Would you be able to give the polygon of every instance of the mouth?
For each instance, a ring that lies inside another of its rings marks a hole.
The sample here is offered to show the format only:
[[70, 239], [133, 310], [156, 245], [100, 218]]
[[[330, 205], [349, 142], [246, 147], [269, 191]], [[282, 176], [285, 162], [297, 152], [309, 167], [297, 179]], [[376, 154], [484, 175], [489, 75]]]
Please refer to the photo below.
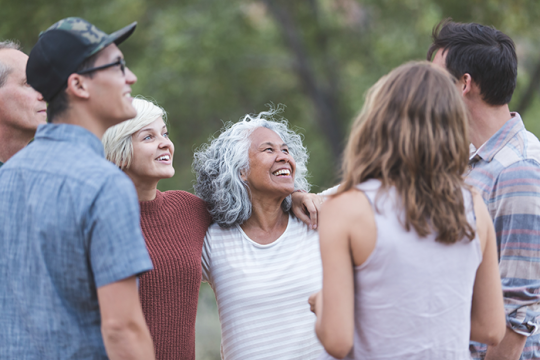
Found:
[[279, 169], [272, 173], [272, 175], [280, 177], [281, 176], [290, 176], [291, 174], [291, 173], [290, 169]]
[[162, 155], [156, 158], [155, 160], [159, 162], [170, 162], [171, 156], [167, 154], [166, 155]]

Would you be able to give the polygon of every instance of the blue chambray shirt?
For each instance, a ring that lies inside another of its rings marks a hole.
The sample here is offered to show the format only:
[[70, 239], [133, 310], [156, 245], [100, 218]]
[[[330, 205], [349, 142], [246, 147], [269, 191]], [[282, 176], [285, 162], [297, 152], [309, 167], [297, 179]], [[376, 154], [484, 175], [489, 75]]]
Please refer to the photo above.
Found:
[[107, 359], [100, 328], [101, 324], [97, 288], [152, 269], [151, 263], [140, 228], [139, 209], [136, 192], [130, 179], [111, 163], [105, 160], [102, 142], [90, 132], [79, 126], [63, 124], [46, 124], [39, 127], [33, 142], [14, 156], [0, 168], [0, 359]]

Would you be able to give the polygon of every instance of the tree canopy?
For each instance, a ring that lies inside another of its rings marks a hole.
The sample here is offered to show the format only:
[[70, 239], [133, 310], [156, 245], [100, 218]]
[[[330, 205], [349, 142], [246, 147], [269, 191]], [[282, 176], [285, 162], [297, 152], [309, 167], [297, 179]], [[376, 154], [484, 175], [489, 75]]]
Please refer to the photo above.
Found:
[[169, 129], [176, 148], [174, 161], [177, 172], [175, 177], [161, 183], [159, 188], [192, 190], [193, 175], [191, 169], [193, 151], [219, 130], [224, 121], [235, 121], [247, 113], [257, 113], [266, 109], [267, 104], [284, 104], [287, 108], [282, 115], [305, 136], [305, 143], [311, 154], [309, 168], [315, 192], [339, 181], [340, 155], [350, 124], [362, 105], [365, 91], [381, 76], [404, 62], [424, 59], [431, 40], [431, 29], [441, 20], [448, 17], [461, 22], [476, 22], [494, 26], [511, 36], [517, 44], [519, 63], [518, 86], [510, 107], [520, 111], [529, 129], [540, 136], [539, 110], [540, 62], [539, 31], [540, 3], [534, 0], [374, 0], [182, 0], [55, 0], [0, 0], [0, 39], [17, 39], [28, 54], [40, 33], [62, 17], [81, 16], [109, 33], [136, 20], [140, 23], [133, 36], [121, 46], [129, 67], [139, 77], [132, 92], [156, 100], [168, 113]]

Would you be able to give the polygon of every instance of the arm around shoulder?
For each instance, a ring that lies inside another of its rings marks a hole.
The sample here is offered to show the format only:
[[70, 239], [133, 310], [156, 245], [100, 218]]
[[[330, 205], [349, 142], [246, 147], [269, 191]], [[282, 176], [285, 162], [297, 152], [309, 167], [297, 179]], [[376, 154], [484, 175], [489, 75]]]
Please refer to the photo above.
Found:
[[482, 261], [477, 269], [473, 292], [471, 314], [471, 340], [480, 342], [491, 346], [495, 346], [503, 339], [506, 329], [506, 325], [501, 283], [498, 266], [496, 237], [494, 227], [487, 209], [480, 195], [473, 192], [474, 209], [476, 214], [477, 232], [480, 242], [483, 254]]
[[150, 334], [143, 315], [139, 299], [136, 278], [137, 277], [133, 276], [126, 279], [115, 282], [98, 288], [97, 292], [100, 309], [102, 326], [102, 334], [106, 350], [109, 357], [112, 360], [128, 359], [133, 360], [150, 360], [155, 359], [154, 349]]

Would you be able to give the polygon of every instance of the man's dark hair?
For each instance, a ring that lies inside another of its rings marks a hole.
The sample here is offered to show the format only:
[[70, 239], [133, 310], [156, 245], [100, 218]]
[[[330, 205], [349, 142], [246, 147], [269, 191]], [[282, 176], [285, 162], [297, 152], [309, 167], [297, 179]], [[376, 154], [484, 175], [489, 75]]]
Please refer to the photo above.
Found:
[[446, 58], [446, 69], [459, 80], [467, 72], [478, 86], [483, 100], [490, 105], [504, 105], [509, 103], [515, 90], [517, 78], [517, 58], [514, 43], [510, 37], [492, 27], [473, 23], [457, 23], [447, 19], [440, 22], [432, 31], [433, 42], [427, 53], [427, 60], [431, 61], [434, 53], [439, 49], [447, 53]]
[[[63, 89], [48, 103], [47, 110], [47, 122], [54, 122], [54, 119], [59, 116], [67, 110], [69, 106], [69, 103], [66, 91], [67, 82]], [[88, 69], [94, 67], [96, 60], [98, 56], [99, 52], [87, 58], [77, 69], [76, 72]], [[92, 72], [82, 75], [84, 76], [93, 77], [93, 73]]]

